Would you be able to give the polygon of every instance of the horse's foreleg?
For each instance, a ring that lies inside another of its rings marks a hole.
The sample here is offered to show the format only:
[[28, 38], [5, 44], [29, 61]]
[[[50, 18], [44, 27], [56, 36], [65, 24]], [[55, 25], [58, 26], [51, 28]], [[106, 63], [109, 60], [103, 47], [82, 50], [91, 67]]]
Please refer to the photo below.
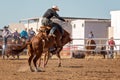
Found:
[[57, 51], [56, 55], [58, 58], [58, 64], [59, 62], [58, 67], [61, 67], [61, 61], [60, 52], [62, 48], [61, 48]]
[[61, 60], [60, 53], [55, 54], [57, 55], [58, 59], [58, 67], [61, 67]]
[[59, 62], [58, 67], [61, 67], [61, 62], [60, 51], [61, 51], [63, 47], [61, 47], [57, 49], [57, 51], [56, 55], [58, 58], [58, 64]]

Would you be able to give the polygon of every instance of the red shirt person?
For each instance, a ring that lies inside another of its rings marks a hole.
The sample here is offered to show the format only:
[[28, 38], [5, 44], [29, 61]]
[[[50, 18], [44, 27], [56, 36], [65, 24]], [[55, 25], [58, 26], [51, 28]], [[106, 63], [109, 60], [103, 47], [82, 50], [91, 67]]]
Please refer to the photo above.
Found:
[[115, 44], [115, 40], [114, 42], [113, 38], [112, 36], [108, 42], [109, 48], [114, 48], [114, 45], [116, 48]]
[[110, 58], [114, 58], [114, 47], [116, 47], [115, 42], [113, 39], [113, 38], [112, 36], [108, 42], [108, 46], [109, 44], [108, 48], [110, 49], [110, 53], [109, 56]]

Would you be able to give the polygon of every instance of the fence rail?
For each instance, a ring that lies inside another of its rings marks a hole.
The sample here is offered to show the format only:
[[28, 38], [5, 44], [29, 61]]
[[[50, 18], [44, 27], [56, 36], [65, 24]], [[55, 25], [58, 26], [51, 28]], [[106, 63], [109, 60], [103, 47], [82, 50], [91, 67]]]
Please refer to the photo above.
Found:
[[[66, 45], [66, 46], [70, 48], [70, 51], [78, 50], [83, 51], [109, 51], [109, 49], [107, 48], [106, 50], [102, 50], [98, 49], [102, 47], [103, 46], [109, 47], [108, 46], [110, 45], [106, 44], [107, 40], [108, 41], [110, 40], [107, 38], [91, 38], [97, 43], [94, 45], [95, 44], [90, 44], [88, 45], [91, 46], [96, 46], [96, 49], [92, 50], [89, 50], [85, 49], [85, 45], [86, 47], [88, 44], [86, 44], [86, 41], [89, 39], [87, 38], [82, 39], [84, 38], [73, 38], [73, 40], [71, 43]], [[119, 41], [120, 42], [120, 39], [114, 39], [115, 42], [116, 43], [116, 48], [115, 47], [114, 51], [118, 51], [120, 54], [120, 43], [117, 43], [116, 42], [117, 41]], [[76, 40], [85, 42], [80, 44], [80, 43], [73, 44], [74, 42], [75, 41], [77, 41]], [[81, 48], [78, 47], [83, 47]]]
[[[88, 38], [73, 38], [73, 41], [70, 43], [64, 46], [71, 48], [70, 49], [70, 51], [77, 50], [86, 51], [95, 51], [98, 49], [92, 50], [86, 50], [85, 47], [85, 46], [89, 44], [86, 44], [86, 40], [87, 42]], [[90, 44], [89, 46], [96, 46], [97, 48], [103, 46], [108, 46], [110, 45], [106, 44], [106, 41], [110, 40], [107, 38], [94, 38], [92, 39], [96, 41], [94, 42], [98, 42], [94, 45], [92, 44], [93, 45]], [[81, 44], [77, 43], [79, 44], [73, 44], [73, 43], [75, 40], [83, 41], [85, 42]], [[118, 43], [116, 43], [117, 49], [115, 49], [115, 51], [119, 51], [120, 53], [120, 44]], [[0, 46], [2, 46], [2, 44], [1, 44], [2, 42], [2, 38], [0, 38]], [[115, 41], [119, 41], [120, 43], [120, 39], [114, 39]], [[13, 38], [9, 38], [8, 41], [11, 41], [12, 39]], [[106, 51], [110, 50], [108, 49], [104, 50]], [[81, 49], [78, 47], [83, 47]], [[2, 50], [1, 48], [0, 51]], [[78, 48], [80, 49], [77, 49]], [[101, 51], [102, 51], [102, 50], [101, 49]]]

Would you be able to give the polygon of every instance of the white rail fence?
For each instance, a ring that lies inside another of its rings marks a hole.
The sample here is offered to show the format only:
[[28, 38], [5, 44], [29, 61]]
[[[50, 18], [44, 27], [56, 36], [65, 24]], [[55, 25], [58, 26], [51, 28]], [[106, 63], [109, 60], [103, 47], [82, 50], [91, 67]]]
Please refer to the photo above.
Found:
[[[96, 44], [94, 45], [88, 45], [91, 46], [96, 46], [96, 49], [94, 50], [86, 50], [85, 47], [85, 46], [89, 44], [86, 44], [86, 43], [88, 39], [89, 38], [83, 38], [85, 39], [81, 38], [73, 38], [73, 41], [70, 43], [64, 46], [68, 48], [69, 48], [70, 52], [78, 50], [82, 51], [96, 51], [94, 52], [102, 51], [98, 48], [102, 48], [100, 47], [104, 46], [108, 47], [108, 44], [105, 43], [109, 41], [109, 39], [107, 38], [93, 38], [93, 40], [94, 40]], [[119, 52], [120, 54], [120, 39], [114, 39], [114, 40], [116, 44], [116, 48], [113, 50]], [[0, 38], [0, 42], [2, 43], [2, 38]], [[108, 51], [109, 49], [108, 48], [104, 51]], [[11, 40], [12, 40], [12, 38], [8, 39]], [[77, 43], [74, 42], [77, 41]], [[0, 51], [2, 50], [1, 48]], [[0, 45], [2, 45], [1, 43]], [[9, 44], [8, 43], [8, 45], [9, 45]]]
[[[86, 46], [89, 44], [87, 44], [86, 43], [88, 39], [89, 38], [82, 39], [84, 38], [74, 38], [72, 42], [71, 43], [66, 45], [68, 47], [69, 47], [71, 52], [74, 51], [78, 50], [82, 51], [96, 51], [94, 52], [103, 51], [108, 51], [109, 50], [108, 46], [110, 45], [107, 44], [109, 40], [108, 38], [93, 38], [93, 40], [94, 40], [96, 44], [95, 45], [91, 44], [90, 43], [89, 46], [96, 46], [96, 49], [94, 50], [86, 50], [85, 47]], [[114, 51], [116, 51], [120, 53], [120, 39], [114, 39], [116, 46], [114, 49]], [[100, 49], [102, 46], [106, 46], [106, 49], [104, 50], [100, 50]], [[74, 42], [77, 41], [77, 43]], [[81, 42], [82, 42], [82, 43], [81, 44]]]

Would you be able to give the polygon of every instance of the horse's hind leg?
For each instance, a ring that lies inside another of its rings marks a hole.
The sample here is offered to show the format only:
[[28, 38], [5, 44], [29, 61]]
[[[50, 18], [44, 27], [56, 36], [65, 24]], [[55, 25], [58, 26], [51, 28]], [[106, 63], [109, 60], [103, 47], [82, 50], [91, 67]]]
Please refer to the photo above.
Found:
[[50, 57], [50, 53], [51, 52], [47, 51], [44, 56], [43, 63], [43, 65], [44, 69], [46, 65], [47, 65], [49, 57]]
[[41, 65], [42, 58], [41, 57], [38, 61], [38, 67], [42, 66]]
[[42, 71], [38, 69], [37, 62], [40, 57], [41, 57], [40, 53], [38, 54], [37, 54], [33, 60], [33, 63], [35, 67], [35, 72], [39, 72]]
[[34, 56], [35, 55], [30, 55], [29, 59], [28, 60], [29, 66], [31, 71], [33, 72], [35, 70], [32, 69], [31, 62]]

